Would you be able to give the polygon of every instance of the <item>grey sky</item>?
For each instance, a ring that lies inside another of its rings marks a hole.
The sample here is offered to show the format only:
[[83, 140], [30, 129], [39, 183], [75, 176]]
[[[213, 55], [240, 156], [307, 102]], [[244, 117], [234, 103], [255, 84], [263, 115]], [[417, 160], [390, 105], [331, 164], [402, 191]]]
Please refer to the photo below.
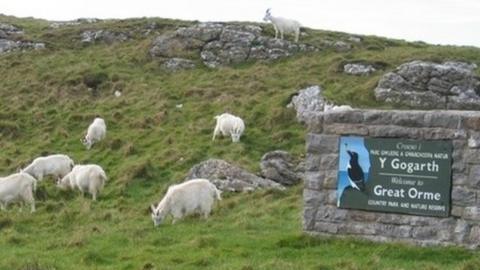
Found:
[[363, 34], [368, 34], [410, 40], [420, 40], [436, 44], [472, 45], [480, 47], [480, 0], [334, 0], [252, 0], [240, 1], [218, 0], [189, 1], [183, 0], [138, 0], [132, 1], [116, 0], [79, 0], [75, 1], [59, 0], [14, 0], [0, 0], [0, 13], [22, 17], [30, 16], [52, 20], [67, 20], [83, 17], [110, 18], [149, 17], [159, 17], [206, 21], [261, 21], [266, 8], [272, 8], [272, 15], [297, 19], [303, 26], [319, 29], [332, 30]]

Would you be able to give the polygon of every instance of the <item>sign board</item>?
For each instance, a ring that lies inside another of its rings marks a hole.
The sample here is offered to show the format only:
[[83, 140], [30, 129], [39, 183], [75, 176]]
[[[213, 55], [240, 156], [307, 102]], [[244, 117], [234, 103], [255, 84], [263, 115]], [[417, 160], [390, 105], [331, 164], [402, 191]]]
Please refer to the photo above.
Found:
[[337, 190], [337, 206], [341, 208], [359, 209], [376, 211], [402, 213], [420, 215], [445, 217], [449, 216], [450, 210], [451, 180], [452, 152], [453, 147], [451, 141], [437, 140], [415, 140], [351, 137], [344, 136], [340, 138], [339, 152], [339, 164]]

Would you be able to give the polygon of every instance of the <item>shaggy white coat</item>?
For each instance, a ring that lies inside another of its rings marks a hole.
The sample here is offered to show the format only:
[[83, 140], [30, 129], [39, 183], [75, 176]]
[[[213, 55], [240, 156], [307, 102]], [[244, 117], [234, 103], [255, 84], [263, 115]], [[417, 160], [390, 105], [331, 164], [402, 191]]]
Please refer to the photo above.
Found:
[[31, 208], [31, 212], [35, 212], [35, 200], [33, 195], [36, 188], [36, 179], [30, 175], [26, 173], [18, 173], [7, 176], [0, 178], [0, 208], [5, 211], [9, 203], [18, 202], [24, 202], [30, 204]]
[[241, 136], [245, 130], [245, 126], [244, 122], [241, 118], [228, 113], [224, 113], [213, 118], [216, 119], [216, 125], [213, 134], [212, 141], [216, 139], [214, 138], [220, 134], [220, 133], [224, 136], [231, 136], [232, 142], [239, 142]]
[[71, 172], [64, 177], [58, 181], [57, 186], [62, 189], [78, 189], [83, 193], [87, 192], [92, 195], [92, 199], [95, 201], [98, 195], [103, 188], [107, 177], [104, 171], [100, 166], [93, 164], [89, 164], [87, 165], [75, 165]]
[[39, 157], [33, 160], [34, 161], [21, 171], [22, 172], [27, 173], [34, 177], [40, 181], [46, 176], [50, 175], [56, 178], [55, 179], [63, 177], [71, 171], [74, 165], [73, 160], [69, 156], [61, 154], [56, 154], [43, 157]]
[[151, 216], [155, 226], [160, 225], [167, 215], [171, 214], [173, 218], [172, 224], [185, 216], [198, 213], [207, 219], [212, 209], [212, 206], [215, 199], [221, 200], [221, 192], [209, 180], [203, 179], [193, 179], [177, 185], [173, 185], [169, 187], [167, 193], [157, 206], [151, 205]]
[[263, 20], [267, 22], [269, 21], [273, 24], [275, 32], [275, 38], [278, 38], [278, 33], [280, 33], [280, 36], [283, 41], [284, 35], [284, 33], [294, 33], [295, 37], [295, 42], [298, 42], [300, 31], [301, 24], [297, 21], [280, 17], [275, 17], [271, 15], [270, 10], [271, 9], [267, 9], [266, 13], [263, 19]]
[[87, 130], [87, 132], [82, 142], [86, 147], [88, 149], [90, 149], [94, 143], [100, 141], [105, 138], [106, 134], [106, 125], [104, 119], [100, 118], [101, 117], [96, 117], [92, 123], [90, 125]]

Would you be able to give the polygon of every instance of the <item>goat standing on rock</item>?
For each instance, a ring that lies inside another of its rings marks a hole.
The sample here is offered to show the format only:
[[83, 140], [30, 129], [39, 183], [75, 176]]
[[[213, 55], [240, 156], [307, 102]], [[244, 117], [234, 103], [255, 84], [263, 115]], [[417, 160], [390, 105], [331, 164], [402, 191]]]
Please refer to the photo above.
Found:
[[295, 42], [298, 42], [300, 31], [300, 23], [294, 20], [284, 18], [280, 17], [273, 17], [270, 12], [270, 9], [267, 9], [264, 17], [263, 20], [267, 22], [269, 21], [273, 24], [275, 31], [275, 40], [278, 36], [278, 32], [280, 32], [280, 37], [283, 41], [284, 35], [284, 33], [294, 33], [295, 35]]

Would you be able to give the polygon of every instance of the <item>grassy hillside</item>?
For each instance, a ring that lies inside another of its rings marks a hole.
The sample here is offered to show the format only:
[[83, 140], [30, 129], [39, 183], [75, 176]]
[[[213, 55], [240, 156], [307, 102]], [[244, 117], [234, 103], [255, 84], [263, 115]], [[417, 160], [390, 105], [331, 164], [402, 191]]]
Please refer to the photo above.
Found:
[[[378, 244], [348, 239], [340, 240], [311, 238], [302, 234], [301, 215], [302, 210], [301, 185], [284, 192], [262, 191], [246, 194], [227, 194], [208, 221], [189, 218], [174, 225], [166, 224], [154, 229], [148, 209], [150, 204], [159, 201], [169, 184], [180, 182], [192, 165], [209, 158], [221, 158], [257, 173], [259, 159], [267, 150], [286, 149], [300, 160], [304, 152], [305, 129], [295, 121], [295, 113], [285, 108], [291, 95], [301, 88], [314, 84], [320, 84], [331, 101], [361, 107], [389, 107], [374, 100], [372, 91], [383, 71], [368, 77], [347, 76], [338, 71], [344, 61], [365, 60], [385, 63], [387, 72], [402, 63], [416, 59], [437, 61], [450, 60], [465, 60], [480, 65], [480, 49], [436, 46], [367, 36], [349, 52], [341, 53], [326, 49], [273, 62], [251, 62], [229, 68], [215, 69], [201, 68], [173, 73], [164, 70], [147, 53], [154, 35], [144, 35], [138, 30], [155, 21], [160, 33], [195, 23], [191, 22], [157, 19], [115, 20], [51, 29], [47, 21], [0, 16], [0, 22], [11, 23], [25, 30], [25, 38], [46, 42], [47, 50], [11, 53], [0, 56], [0, 175], [8, 175], [38, 156], [53, 153], [67, 153], [78, 163], [96, 163], [104, 167], [110, 179], [97, 203], [74, 192], [63, 192], [55, 189], [52, 178], [42, 182], [36, 194], [38, 210], [34, 215], [13, 206], [8, 212], [0, 212], [0, 269], [463, 269], [478, 269], [480, 253], [456, 248], [419, 248], [400, 245]], [[214, 124], [213, 116], [225, 111], [242, 116], [246, 123], [246, 132], [240, 144], [233, 144], [227, 139], [210, 142]], [[78, 36], [85, 30], [105, 28], [133, 32], [132, 39], [124, 43], [81, 45]], [[96, 113], [105, 118], [108, 128], [107, 138], [87, 152], [79, 140]], [[319, 47], [323, 39], [345, 39], [347, 34], [307, 29], [303, 41]], [[121, 90], [123, 94], [119, 99], [113, 96], [114, 90]], [[271, 26], [264, 29], [272, 36]]]

